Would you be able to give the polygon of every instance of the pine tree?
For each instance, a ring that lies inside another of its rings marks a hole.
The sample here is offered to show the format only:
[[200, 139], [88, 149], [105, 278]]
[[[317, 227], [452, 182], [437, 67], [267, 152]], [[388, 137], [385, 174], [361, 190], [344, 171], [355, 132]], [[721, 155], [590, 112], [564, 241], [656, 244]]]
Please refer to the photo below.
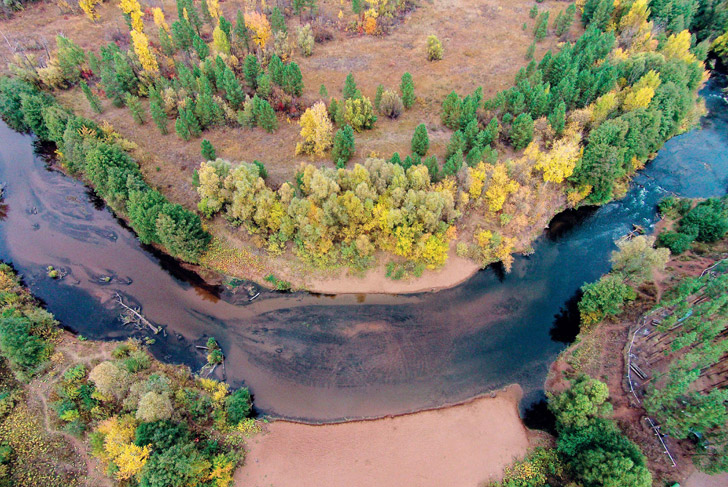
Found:
[[172, 23], [172, 38], [177, 49], [178, 49], [188, 52], [191, 46], [192, 48], [193, 38], [195, 34], [194, 30], [188, 21], [183, 18]]
[[270, 22], [273, 32], [287, 32], [287, 26], [286, 28], [285, 18], [277, 6], [271, 11], [270, 18]]
[[206, 59], [209, 54], [209, 49], [206, 43], [196, 34], [195, 34], [193, 38], [193, 47], [198, 56], [200, 60]]
[[295, 62], [291, 62], [285, 67], [283, 88], [286, 93], [297, 96], [301, 95], [303, 91], [303, 78], [299, 67]]
[[553, 130], [556, 136], [561, 136], [564, 130], [565, 126], [565, 118], [566, 107], [563, 101], [559, 103], [554, 112], [548, 116], [549, 123]]
[[138, 97], [127, 93], [125, 97], [125, 104], [129, 109], [131, 113], [133, 118], [137, 124], [142, 125], [146, 122], [145, 117], [144, 109]]
[[361, 14], [362, 9], [361, 0], [352, 0], [352, 12], [357, 15]]
[[535, 52], [535, 48], [536, 46], [535, 42], [534, 42], [529, 45], [529, 46], [526, 53], [526, 60], [532, 60], [534, 56]]
[[200, 5], [202, 16], [202, 17], [207, 24], [213, 28], [214, 24], [213, 18], [210, 12], [209, 7], [206, 0], [202, 0], [200, 1]]
[[332, 153], [332, 159], [338, 167], [343, 167], [352, 157], [355, 151], [355, 146], [354, 131], [350, 125], [346, 125], [337, 131], [334, 138]]
[[201, 128], [197, 119], [194, 112], [193, 105], [192, 101], [188, 98], [185, 99], [186, 102], [184, 107], [182, 110], [182, 114], [184, 122], [187, 127], [192, 138], [198, 138], [201, 134]]
[[200, 124], [203, 129], [221, 122], [223, 116], [221, 108], [213, 99], [212, 87], [206, 77], [198, 78], [199, 92], [195, 101], [195, 114]]
[[175, 130], [178, 136], [185, 141], [189, 141], [191, 137], [189, 128], [185, 122], [181, 113], [175, 121]]
[[256, 93], [261, 97], [267, 99], [269, 98], [272, 92], [272, 86], [270, 76], [266, 73], [261, 73], [257, 80], [257, 88]]
[[232, 23], [226, 19], [227, 18], [222, 15], [221, 14], [218, 20], [218, 25], [223, 32], [226, 36], [229, 44], [232, 44]]
[[462, 109], [462, 103], [459, 97], [455, 91], [453, 91], [444, 99], [441, 115], [442, 124], [454, 130], [458, 128]]
[[225, 66], [223, 77], [223, 87], [226, 93], [227, 99], [234, 108], [240, 107], [245, 100], [245, 95], [233, 71], [227, 66]]
[[549, 12], [544, 12], [539, 15], [536, 24], [534, 35], [537, 42], [541, 41], [547, 37], [548, 33], [548, 26]]
[[158, 31], [158, 36], [162, 52], [167, 56], [173, 56], [176, 50], [175, 45], [173, 40], [165, 29], [159, 26]]
[[424, 157], [429, 149], [429, 139], [427, 129], [424, 124], [421, 124], [416, 127], [411, 143], [411, 149], [413, 153], [418, 155]]
[[345, 83], [343, 90], [343, 98], [344, 100], [361, 97], [361, 92], [357, 88], [353, 75], [350, 71], [346, 78]]
[[201, 143], [201, 154], [204, 160], [208, 161], [216, 159], [216, 152], [213, 146], [209, 140], [203, 139]]
[[268, 72], [270, 76], [272, 81], [277, 85], [282, 87], [284, 78], [285, 71], [285, 67], [279, 56], [275, 54], [273, 54], [268, 65]]
[[430, 180], [433, 182], [437, 181], [439, 177], [439, 167], [436, 156], [433, 155], [426, 158], [422, 162], [427, 168], [430, 176]]
[[80, 84], [81, 88], [89, 103], [93, 111], [99, 114], [103, 112], [103, 107], [102, 109], [101, 103], [98, 97], [91, 90], [86, 82], [82, 80]]
[[538, 13], [538, 7], [537, 5], [533, 5], [533, 6], [529, 12], [529, 17], [533, 19], [534, 19], [537, 17]]
[[384, 87], [382, 84], [378, 84], [374, 100], [374, 105], [376, 110], [379, 111], [383, 94], [384, 94]]
[[153, 99], [150, 103], [150, 110], [152, 118], [154, 122], [157, 126], [159, 130], [162, 135], [166, 135], [168, 133], [167, 126], [167, 115], [159, 102]]
[[533, 137], [534, 125], [533, 119], [531, 117], [529, 113], [523, 113], [516, 117], [512, 124], [509, 136], [514, 149], [520, 150], [526, 147], [531, 141]]
[[253, 99], [256, 124], [264, 130], [272, 134], [277, 128], [277, 120], [275, 112], [269, 103], [265, 100], [261, 99], [256, 96]]
[[243, 70], [244, 76], [247, 83], [252, 89], [257, 89], [257, 79], [260, 73], [260, 66], [258, 60], [256, 56], [252, 54], [248, 54], [245, 58]]
[[249, 41], [250, 43], [250, 34], [245, 22], [244, 16], [241, 10], [237, 11], [236, 21], [234, 29], [234, 35], [236, 43], [242, 49], [243, 45], [246, 52], [250, 50]]
[[319, 90], [319, 95], [324, 99], [328, 97], [328, 92], [324, 84], [322, 83]]
[[414, 103], [415, 99], [414, 90], [414, 85], [412, 77], [409, 72], [405, 72], [401, 79], [401, 83], [400, 88], [402, 95], [402, 100], [404, 107], [408, 109], [411, 108]]

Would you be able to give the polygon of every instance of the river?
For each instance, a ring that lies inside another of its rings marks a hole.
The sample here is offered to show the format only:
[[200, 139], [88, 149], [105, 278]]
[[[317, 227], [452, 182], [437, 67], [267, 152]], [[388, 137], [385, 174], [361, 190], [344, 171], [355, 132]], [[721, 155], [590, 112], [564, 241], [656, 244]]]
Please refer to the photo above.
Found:
[[[648, 166], [636, 176], [626, 197], [597, 209], [589, 208], [559, 214], [534, 245], [534, 254], [517, 258], [509, 275], [494, 265], [451, 290], [400, 296], [364, 295], [323, 296], [266, 292], [251, 302], [243, 289], [209, 285], [165, 256], [139, 244], [133, 233], [117, 221], [86, 186], [53, 169], [28, 135], [16, 133], [0, 122], [0, 180], [7, 184], [0, 214], [0, 258], [13, 264], [31, 290], [66, 327], [90, 339], [112, 340], [148, 336], [148, 332], [122, 324], [114, 295], [119, 292], [127, 302], [140, 307], [147, 318], [164, 327], [165, 333], [156, 335], [152, 351], [163, 360], [187, 364], [197, 370], [204, 362], [204, 355], [194, 347], [214, 335], [226, 353], [226, 378], [231, 384], [251, 387], [258, 412], [274, 416], [320, 422], [395, 414], [454, 403], [517, 381], [525, 390], [524, 406], [539, 400], [548, 366], [579, 330], [575, 306], [579, 287], [608, 271], [613, 242], [637, 224], [649, 229], [656, 222], [656, 203], [669, 193], [690, 197], [723, 196], [728, 188], [728, 111], [717, 81], [711, 81], [702, 92], [710, 112], [700, 128], [671, 139]], [[61, 280], [47, 277], [49, 264], [66, 274]]]

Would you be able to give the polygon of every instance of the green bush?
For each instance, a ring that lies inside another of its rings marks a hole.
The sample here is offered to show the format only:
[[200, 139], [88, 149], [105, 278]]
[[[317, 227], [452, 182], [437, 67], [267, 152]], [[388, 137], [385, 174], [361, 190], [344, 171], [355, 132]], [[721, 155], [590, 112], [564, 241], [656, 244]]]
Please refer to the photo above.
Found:
[[660, 234], [658, 238], [657, 243], [659, 246], [668, 248], [673, 255], [678, 255], [683, 253], [689, 249], [693, 241], [695, 241], [695, 236], [673, 231], [665, 231]]
[[686, 214], [680, 222], [680, 232], [689, 235], [695, 235], [697, 240], [701, 242], [713, 242], [722, 238], [728, 231], [728, 213], [725, 203], [719, 199], [712, 198], [700, 203]]
[[239, 424], [243, 420], [250, 416], [252, 409], [252, 401], [250, 393], [247, 388], [244, 387], [237, 390], [228, 396], [226, 400], [226, 404], [227, 418], [230, 424], [235, 425]]
[[620, 275], [610, 274], [603, 277], [598, 281], [585, 285], [581, 288], [583, 295], [578, 305], [582, 324], [588, 326], [599, 322], [607, 316], [614, 316], [620, 313], [625, 301], [636, 299], [636, 293], [633, 288], [623, 282], [623, 277]]

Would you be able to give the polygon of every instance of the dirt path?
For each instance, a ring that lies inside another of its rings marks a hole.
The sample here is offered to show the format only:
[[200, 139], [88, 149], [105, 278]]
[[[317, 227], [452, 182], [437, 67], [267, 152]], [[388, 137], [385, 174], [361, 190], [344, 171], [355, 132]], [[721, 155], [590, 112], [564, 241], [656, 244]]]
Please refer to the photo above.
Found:
[[383, 419], [317, 426], [281, 421], [276, 421], [268, 425], [265, 432], [249, 440], [245, 466], [236, 471], [235, 485], [242, 487], [396, 487], [404, 486], [415, 487], [475, 487], [487, 480], [500, 477], [504, 467], [525, 454], [530, 445], [527, 432], [518, 415], [517, 402], [521, 395], [520, 386], [511, 386], [494, 397], [481, 397], [460, 405]]

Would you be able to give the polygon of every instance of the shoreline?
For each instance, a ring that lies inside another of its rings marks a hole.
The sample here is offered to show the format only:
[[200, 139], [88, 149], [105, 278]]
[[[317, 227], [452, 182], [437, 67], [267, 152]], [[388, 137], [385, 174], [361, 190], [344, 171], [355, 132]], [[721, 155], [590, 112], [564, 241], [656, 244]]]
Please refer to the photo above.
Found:
[[[460, 403], [399, 415], [331, 424], [314, 425], [285, 420], [276, 420], [264, 426], [262, 432], [247, 440], [246, 463], [235, 472], [234, 485], [253, 487], [295, 485], [299, 487], [337, 487], [343, 485], [354, 487], [373, 485], [384, 487], [407, 485], [422, 487], [449, 485], [457, 487], [473, 487], [502, 477], [503, 469], [516, 459], [522, 458], [540, 436], [525, 427], [518, 413], [518, 402], [522, 396], [522, 389], [516, 383], [496, 392], [479, 396]], [[416, 443], [411, 441], [412, 437], [420, 438]], [[427, 465], [440, 467], [427, 469]]]

